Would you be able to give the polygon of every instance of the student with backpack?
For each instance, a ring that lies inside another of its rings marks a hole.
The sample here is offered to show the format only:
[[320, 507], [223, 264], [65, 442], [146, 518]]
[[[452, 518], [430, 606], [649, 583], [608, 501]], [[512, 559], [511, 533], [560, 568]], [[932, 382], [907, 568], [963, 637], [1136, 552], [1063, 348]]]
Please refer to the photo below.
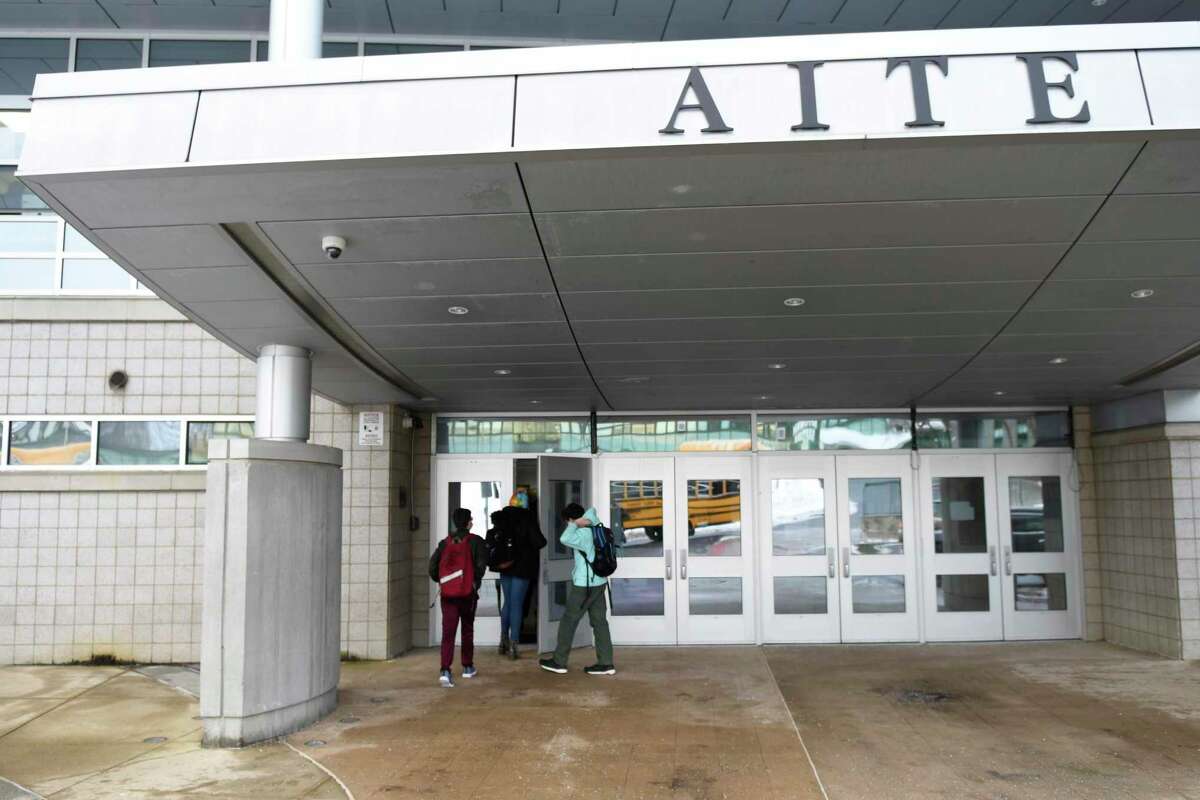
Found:
[[469, 532], [473, 524], [471, 512], [464, 508], [457, 508], [451, 516], [455, 531], [440, 542], [429, 562], [429, 576], [438, 586], [442, 616], [441, 663], [439, 682], [442, 687], [454, 687], [451, 670], [457, 629], [462, 624], [461, 647], [462, 678], [475, 678], [473, 630], [478, 594], [488, 562], [487, 548], [482, 538]]
[[489, 555], [489, 568], [500, 575], [499, 588], [503, 590], [500, 605], [500, 621], [501, 635], [499, 654], [515, 660], [519, 657], [519, 646], [522, 623], [524, 618], [526, 593], [539, 572], [539, 551], [547, 542], [540, 529], [535, 512], [523, 504], [519, 495], [515, 495], [510, 505], [491, 514], [492, 528], [487, 533], [486, 539]]
[[601, 524], [594, 508], [584, 510], [579, 504], [573, 503], [563, 508], [562, 515], [566, 525], [560, 537], [562, 544], [574, 551], [574, 566], [571, 585], [568, 590], [565, 610], [559, 624], [557, 646], [552, 658], [539, 660], [539, 665], [543, 670], [565, 675], [576, 628], [584, 615], [588, 616], [593, 631], [597, 662], [583, 671], [590, 675], [614, 675], [613, 650], [607, 615], [606, 593], [609, 577], [616, 568], [616, 547], [612, 532]]

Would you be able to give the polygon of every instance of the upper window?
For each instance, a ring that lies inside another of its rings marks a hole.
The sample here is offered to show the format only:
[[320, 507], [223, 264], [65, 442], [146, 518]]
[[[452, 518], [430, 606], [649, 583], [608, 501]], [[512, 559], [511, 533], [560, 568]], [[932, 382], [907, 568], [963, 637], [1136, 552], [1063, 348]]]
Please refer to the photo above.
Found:
[[834, 415], [803, 417], [780, 417], [758, 416], [757, 445], [760, 450], [887, 450], [908, 448], [911, 444], [911, 422], [907, 415]]
[[33, 466], [84, 465], [91, 461], [91, 422], [63, 420], [35, 420], [31, 421], [14, 421], [10, 423], [9, 464]]
[[459, 51], [465, 49], [460, 45], [412, 44], [388, 43], [377, 43], [367, 42], [364, 46], [364, 55], [369, 56], [425, 53]]
[[208, 443], [213, 439], [252, 438], [254, 433], [254, 421], [203, 421], [188, 423], [186, 464], [199, 465], [208, 463]]
[[98, 450], [97, 463], [103, 465], [137, 465], [178, 464], [180, 455], [180, 422], [176, 420], [148, 420], [144, 421], [99, 421], [98, 426]]
[[202, 40], [181, 40], [159, 39], [151, 41], [148, 66], [153, 67], [245, 62], [250, 61], [250, 41]]
[[688, 451], [692, 452], [747, 451], [752, 449], [751, 423], [749, 415], [732, 416], [686, 417], [659, 418], [651, 417], [620, 417], [600, 418], [597, 423], [597, 440], [599, 452], [655, 452]]
[[132, 293], [138, 291], [137, 281], [57, 216], [0, 216], [0, 294], [61, 292], [68, 293]]
[[1002, 413], [972, 412], [929, 413], [918, 415], [917, 447], [924, 449], [945, 448], [989, 449], [996, 448], [1063, 447], [1071, 445], [1069, 414], [1064, 411]]
[[36, 75], [43, 73], [65, 72], [68, 68], [69, 40], [65, 38], [0, 38], [0, 97], [7, 96], [27, 99], [32, 92]]
[[437, 423], [437, 453], [515, 453], [590, 452], [590, 437], [589, 424], [587, 418], [557, 418], [535, 419], [501, 418], [440, 418]]
[[[0, 213], [10, 212], [14, 213], [48, 211], [46, 204], [15, 177], [15, 167], [8, 166], [0, 166]], [[0, 127], [0, 149], [3, 148], [4, 129]]]
[[142, 41], [137, 39], [81, 39], [77, 41], [74, 71], [91, 71], [117, 69], [140, 68], [142, 64]]

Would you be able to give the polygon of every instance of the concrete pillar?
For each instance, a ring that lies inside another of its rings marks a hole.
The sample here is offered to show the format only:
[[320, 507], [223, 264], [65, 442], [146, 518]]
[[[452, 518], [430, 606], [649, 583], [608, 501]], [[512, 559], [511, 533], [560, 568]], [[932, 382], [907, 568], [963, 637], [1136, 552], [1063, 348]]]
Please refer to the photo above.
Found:
[[268, 440], [306, 442], [309, 438], [310, 427], [311, 377], [311, 352], [301, 347], [271, 344], [260, 347], [257, 365], [257, 378], [255, 438]]
[[298, 442], [234, 439], [210, 441], [207, 481], [201, 657], [201, 705], [205, 746], [238, 747], [288, 734], [321, 718], [335, 708], [340, 662], [342, 452], [335, 448]]
[[324, 0], [271, 0], [269, 28], [269, 62], [320, 59], [323, 24]]

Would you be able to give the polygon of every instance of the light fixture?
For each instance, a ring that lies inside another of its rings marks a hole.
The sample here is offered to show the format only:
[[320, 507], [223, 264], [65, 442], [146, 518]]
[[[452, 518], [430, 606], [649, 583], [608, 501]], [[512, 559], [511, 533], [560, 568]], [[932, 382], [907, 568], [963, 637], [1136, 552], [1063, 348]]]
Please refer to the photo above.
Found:
[[1055, 365], [1060, 365], [1068, 362], [1070, 360], [1065, 357], [1055, 357], [1051, 359], [1050, 358], [1049, 363]]
[[1094, 7], [1102, 7], [1107, 4], [1108, 0], [1091, 0], [1091, 5]]
[[542, 403], [542, 401], [540, 400], [530, 400], [529, 403], [532, 404], [537, 405]]
[[504, 376], [512, 374], [512, 369], [493, 369], [493, 374], [500, 376]]
[[435, 396], [423, 396], [418, 399], [422, 402], [433, 402], [439, 399]]
[[995, 396], [1002, 396], [1006, 395], [1006, 392], [1002, 390], [997, 390], [993, 392], [994, 397]]
[[1143, 299], [1148, 298], [1154, 295], [1154, 290], [1149, 288], [1144, 288], [1133, 291], [1130, 296], [1135, 299]]
[[790, 307], [798, 307], [803, 306], [805, 302], [804, 298], [796, 297], [790, 297], [783, 301], [785, 306]]
[[785, 368], [787, 364], [781, 363], [771, 363], [766, 366], [770, 369], [775, 370], [780, 370]]
[[469, 313], [469, 309], [465, 307], [461, 306], [452, 306], [447, 309], [450, 314], [455, 315], [465, 315]]
[[630, 376], [619, 379], [619, 383], [641, 383], [645, 382], [649, 380], [649, 376]]
[[771, 395], [760, 395], [755, 399], [762, 401], [770, 399]]

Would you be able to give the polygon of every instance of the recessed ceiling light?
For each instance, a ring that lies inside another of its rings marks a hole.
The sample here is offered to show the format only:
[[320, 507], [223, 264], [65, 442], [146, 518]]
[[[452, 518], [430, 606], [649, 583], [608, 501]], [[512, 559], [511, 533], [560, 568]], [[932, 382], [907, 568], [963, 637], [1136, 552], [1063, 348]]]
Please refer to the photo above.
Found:
[[534, 405], [540, 404], [543, 402], [539, 400], [529, 400], [530, 404], [536, 404]]
[[450, 314], [457, 315], [465, 315], [469, 313], [469, 309], [465, 307], [461, 306], [452, 306], [447, 309]]
[[493, 374], [501, 376], [510, 375], [513, 371], [510, 369], [493, 369]]
[[1134, 290], [1130, 296], [1135, 299], [1143, 299], [1148, 298], [1154, 295], [1154, 290], [1149, 288]]
[[1107, 4], [1108, 0], [1091, 0], [1091, 5], [1095, 7], [1102, 7]]
[[619, 383], [640, 383], [648, 381], [650, 379], [646, 376], [630, 376], [619, 379]]
[[771, 395], [758, 395], [756, 399], [761, 401], [770, 399]]
[[679, 184], [671, 187], [671, 192], [680, 195], [687, 194], [692, 190], [692, 186], [688, 184]]
[[1068, 362], [1070, 360], [1065, 357], [1055, 357], [1051, 359], [1050, 358], [1049, 363], [1055, 365], [1060, 365]]
[[997, 390], [993, 392], [994, 397], [995, 396], [1002, 396], [1006, 395], [1006, 392], [1002, 390]]
[[780, 370], [785, 368], [787, 364], [781, 363], [771, 363], [766, 366], [770, 369], [775, 370]]
[[423, 402], [432, 402], [437, 400], [437, 397], [433, 396], [423, 396], [418, 399]]
[[796, 297], [791, 297], [784, 300], [784, 305], [788, 307], [798, 307], [803, 306], [805, 302], [804, 298]]

